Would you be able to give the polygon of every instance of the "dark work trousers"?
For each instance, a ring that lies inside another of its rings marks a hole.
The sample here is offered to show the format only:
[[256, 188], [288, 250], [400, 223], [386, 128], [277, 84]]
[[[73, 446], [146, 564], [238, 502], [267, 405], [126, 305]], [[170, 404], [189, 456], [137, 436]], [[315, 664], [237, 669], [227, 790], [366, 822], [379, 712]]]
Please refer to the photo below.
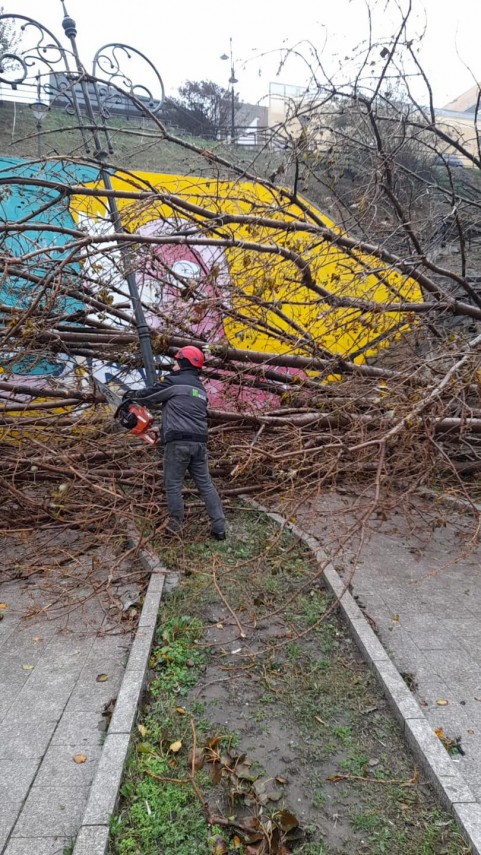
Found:
[[182, 495], [182, 487], [186, 473], [189, 472], [205, 504], [206, 509], [211, 521], [212, 532], [218, 533], [225, 532], [225, 521], [223, 507], [219, 496], [213, 484], [209, 473], [208, 464], [207, 447], [205, 443], [177, 440], [166, 443], [164, 450], [164, 485], [172, 529], [179, 529], [184, 517], [184, 505]]

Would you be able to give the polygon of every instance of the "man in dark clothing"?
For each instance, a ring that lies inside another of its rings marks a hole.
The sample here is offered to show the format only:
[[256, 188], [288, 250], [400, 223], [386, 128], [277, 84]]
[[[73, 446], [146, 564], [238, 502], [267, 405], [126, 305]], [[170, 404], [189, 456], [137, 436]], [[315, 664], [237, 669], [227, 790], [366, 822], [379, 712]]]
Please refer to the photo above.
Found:
[[204, 363], [204, 354], [195, 346], [185, 346], [175, 354], [176, 365], [172, 372], [162, 378], [161, 382], [143, 390], [126, 392], [124, 399], [141, 400], [147, 405], [162, 405], [162, 438], [164, 445], [164, 484], [170, 518], [169, 531], [179, 532], [184, 516], [182, 490], [185, 474], [189, 472], [204, 502], [211, 521], [211, 536], [218, 540], [225, 540], [225, 521], [222, 503], [209, 475], [207, 449], [207, 394], [198, 374]]

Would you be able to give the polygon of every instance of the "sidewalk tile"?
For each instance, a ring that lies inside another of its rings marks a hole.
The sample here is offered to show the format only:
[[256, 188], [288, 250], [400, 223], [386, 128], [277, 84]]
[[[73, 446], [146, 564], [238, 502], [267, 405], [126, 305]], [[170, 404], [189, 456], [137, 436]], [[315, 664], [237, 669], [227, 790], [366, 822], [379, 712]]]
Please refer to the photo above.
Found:
[[101, 682], [97, 681], [98, 674], [106, 672], [92, 671], [87, 671], [78, 679], [66, 705], [65, 713], [88, 711], [92, 712], [96, 711], [101, 714], [105, 705], [114, 697], [116, 697], [123, 675], [123, 670], [113, 674], [109, 668], [108, 680]]
[[52, 745], [69, 745], [76, 746], [79, 750], [87, 744], [100, 745], [106, 730], [107, 724], [106, 720], [99, 712], [81, 711], [72, 711], [63, 715], [52, 739]]
[[9, 759], [23, 760], [29, 758], [41, 757], [45, 751], [57, 724], [56, 720], [50, 721], [16, 722], [15, 721], [3, 722], [0, 728], [0, 760]]
[[3, 848], [14, 826], [21, 808], [22, 802], [22, 798], [11, 799], [13, 798], [5, 798], [0, 801], [0, 852], [3, 852]]
[[[69, 787], [73, 786], [88, 787], [91, 783], [95, 774], [99, 758], [101, 754], [102, 746], [89, 744], [84, 750], [78, 751], [70, 745], [50, 745], [42, 761], [35, 779], [35, 786]], [[77, 763], [73, 758], [79, 754], [86, 757], [85, 762]]]
[[25, 721], [47, 719], [59, 719], [75, 684], [75, 677], [71, 675], [52, 675], [51, 680], [42, 673], [42, 677], [34, 675], [18, 695], [10, 710], [10, 717], [18, 721]]
[[33, 786], [29, 793], [28, 797], [14, 830], [14, 837], [33, 837], [41, 828], [42, 836], [48, 837], [57, 835], [63, 837], [68, 837], [76, 834], [81, 823], [88, 796], [88, 787], [79, 787], [74, 785], [70, 788]]
[[33, 759], [21, 759], [17, 757], [14, 759], [0, 759], [0, 804], [6, 802], [10, 799], [16, 800], [24, 798], [30, 786], [39, 767], [39, 758]]
[[63, 855], [64, 850], [72, 841], [72, 837], [49, 837], [47, 838], [12, 838], [9, 843], [5, 851], [4, 855]]

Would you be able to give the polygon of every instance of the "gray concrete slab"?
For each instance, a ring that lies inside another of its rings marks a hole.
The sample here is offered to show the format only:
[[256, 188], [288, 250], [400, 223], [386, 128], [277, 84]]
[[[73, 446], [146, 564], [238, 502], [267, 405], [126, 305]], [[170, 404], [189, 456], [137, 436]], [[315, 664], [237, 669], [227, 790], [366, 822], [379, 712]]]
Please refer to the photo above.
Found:
[[33, 719], [27, 726], [25, 722], [12, 720], [3, 722], [0, 731], [0, 761], [7, 760], [22, 760], [41, 757], [46, 750], [56, 726], [56, 719], [38, 721]]
[[[142, 625], [128, 674], [126, 668], [132, 643], [131, 632], [124, 632], [120, 612], [111, 606], [126, 588], [138, 596], [146, 573], [137, 560], [124, 563], [101, 544], [85, 553], [85, 538], [77, 532], [33, 534], [31, 544], [11, 538], [2, 544], [4, 560], [16, 573], [34, 567], [40, 553], [44, 567], [49, 547], [52, 566], [48, 571], [0, 582], [0, 602], [7, 603], [0, 626], [0, 763], [3, 769], [0, 784], [0, 854], [8, 855], [60, 855], [66, 845], [73, 845], [80, 829], [78, 845], [85, 855], [104, 854], [107, 845], [109, 816], [116, 801], [136, 710], [145, 676], [165, 574], [157, 559], [155, 577], [150, 584], [141, 618]], [[105, 705], [115, 701], [115, 733], [106, 737], [108, 719], [103, 714]], [[101, 593], [113, 567], [119, 575], [103, 600]], [[86, 806], [101, 825], [81, 826]], [[55, 572], [56, 555], [70, 560]]]
[[113, 674], [109, 667], [108, 679], [104, 681], [98, 681], [99, 674], [104, 674], [105, 672], [96, 669], [91, 670], [87, 667], [83, 671], [76, 683], [70, 695], [64, 711], [67, 713], [74, 711], [102, 711], [104, 707], [116, 694], [119, 676], [123, 674], [123, 669], [119, 667]]
[[20, 802], [25, 796], [29, 789], [38, 770], [40, 763], [39, 758], [31, 758], [23, 759], [16, 757], [10, 760], [4, 758], [0, 762], [0, 805], [12, 799]]
[[71, 842], [71, 838], [54, 836], [49, 838], [19, 838], [11, 839], [7, 846], [4, 855], [63, 855], [64, 850]]
[[3, 799], [0, 803], [0, 852], [2, 852], [8, 840], [11, 830], [14, 826], [17, 819], [20, 813], [22, 805], [22, 801], [21, 797], [14, 798], [16, 799], [8, 798]]
[[[89, 787], [92, 782], [102, 750], [102, 745], [95, 746], [91, 744], [86, 748], [85, 753], [78, 751], [76, 745], [55, 745], [51, 744], [44, 755], [35, 777], [36, 786], [71, 787]], [[86, 759], [79, 763], [78, 754]]]
[[[91, 554], [63, 566], [60, 576], [36, 574], [27, 580], [18, 579], [0, 583], [0, 601], [9, 605], [0, 624], [0, 763], [2, 769], [0, 784], [0, 853], [6, 855], [54, 855], [73, 842], [79, 828], [101, 755], [107, 720], [102, 714], [104, 705], [119, 693], [131, 642], [131, 636], [120, 631], [105, 618], [110, 601], [100, 602], [89, 580], [98, 584], [102, 577], [91, 578], [92, 558]], [[104, 556], [99, 565], [106, 579], [110, 568]], [[107, 682], [97, 682], [97, 676], [106, 673]], [[85, 762], [75, 762], [74, 755], [83, 755]], [[130, 576], [134, 566], [126, 566]], [[34, 549], [30, 560], [36, 560]], [[112, 557], [117, 567], [119, 558]]]
[[70, 745], [76, 747], [79, 751], [84, 747], [91, 744], [100, 745], [105, 736], [107, 725], [106, 719], [99, 715], [99, 711], [83, 711], [74, 710], [70, 711], [65, 711], [52, 737], [51, 745]]
[[67, 837], [75, 835], [80, 825], [88, 796], [89, 788], [75, 786], [67, 787], [63, 786], [33, 786], [30, 790], [20, 815], [13, 830], [12, 837], [47, 837], [60, 836]]

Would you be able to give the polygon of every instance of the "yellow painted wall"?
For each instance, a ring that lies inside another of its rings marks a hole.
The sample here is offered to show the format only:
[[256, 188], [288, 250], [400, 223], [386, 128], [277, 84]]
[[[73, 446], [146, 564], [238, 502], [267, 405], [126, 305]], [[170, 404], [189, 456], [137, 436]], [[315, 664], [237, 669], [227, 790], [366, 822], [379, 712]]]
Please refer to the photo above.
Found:
[[[408, 327], [410, 319], [398, 312], [386, 314], [365, 313], [349, 308], [332, 308], [303, 284], [301, 273], [295, 264], [276, 255], [237, 247], [224, 249], [232, 285], [229, 298], [233, 308], [248, 317], [244, 322], [227, 318], [224, 323], [225, 334], [231, 346], [276, 353], [293, 352], [301, 354], [313, 349], [305, 343], [310, 340], [333, 353], [345, 356], [363, 351], [354, 361], [362, 362]], [[241, 214], [272, 219], [279, 223], [278, 228], [252, 223], [237, 223], [223, 226], [215, 232], [209, 229], [209, 222], [198, 212], [188, 217], [204, 236], [213, 237], [217, 234], [237, 240], [289, 248], [302, 256], [310, 266], [315, 282], [337, 295], [354, 297], [385, 304], [402, 301], [419, 302], [423, 299], [420, 288], [416, 282], [385, 266], [377, 259], [358, 252], [351, 254], [306, 231], [287, 233], [282, 229], [285, 222], [313, 222], [302, 209], [283, 200], [280, 193], [274, 193], [260, 184], [244, 182], [221, 182], [211, 179], [138, 172], [135, 176], [116, 174], [111, 181], [115, 189], [128, 191], [155, 188], [161, 194], [173, 194], [180, 199], [217, 214]], [[150, 222], [167, 219], [180, 221], [188, 216], [179, 211], [174, 201], [161, 200], [153, 202], [118, 199], [124, 228], [133, 233]], [[106, 215], [105, 200], [78, 196], [71, 205], [74, 219], [81, 211], [91, 217]], [[311, 206], [310, 211], [336, 232], [335, 224]], [[297, 326], [295, 346], [281, 339], [286, 330], [292, 334]], [[268, 332], [255, 330], [255, 321], [262, 318], [271, 328]], [[390, 332], [388, 339], [377, 345], [376, 339]], [[274, 310], [273, 302], [285, 317], [281, 319]]]

